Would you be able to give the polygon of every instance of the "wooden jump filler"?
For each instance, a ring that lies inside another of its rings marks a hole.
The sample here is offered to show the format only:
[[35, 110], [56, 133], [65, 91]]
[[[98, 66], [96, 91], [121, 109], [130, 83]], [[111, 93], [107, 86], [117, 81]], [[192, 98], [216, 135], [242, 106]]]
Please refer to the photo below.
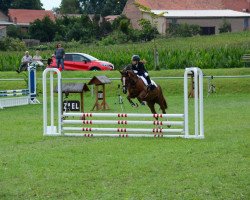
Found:
[[[105, 110], [109, 109], [109, 107], [106, 101], [106, 95], [105, 88], [105, 84], [107, 84], [111, 83], [111, 81], [108, 77], [104, 76], [95, 76], [89, 81], [88, 85], [95, 85], [96, 100], [94, 105], [92, 109], [92, 112], [95, 108], [97, 110], [101, 110], [99, 109]], [[99, 102], [100, 101], [102, 102]]]
[[80, 111], [84, 112], [84, 93], [88, 91], [90, 91], [86, 83], [64, 83], [66, 84], [62, 84], [62, 93], [64, 93], [67, 99], [67, 97], [68, 97], [70, 93], [79, 93], [80, 95]]

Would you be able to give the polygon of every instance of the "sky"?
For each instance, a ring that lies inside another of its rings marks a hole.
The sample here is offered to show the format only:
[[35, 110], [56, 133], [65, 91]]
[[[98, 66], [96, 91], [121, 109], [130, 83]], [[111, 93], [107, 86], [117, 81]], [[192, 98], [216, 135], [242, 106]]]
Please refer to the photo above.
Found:
[[59, 7], [61, 3], [61, 0], [41, 0], [42, 5], [43, 3], [43, 8], [46, 10], [50, 10], [54, 7]]

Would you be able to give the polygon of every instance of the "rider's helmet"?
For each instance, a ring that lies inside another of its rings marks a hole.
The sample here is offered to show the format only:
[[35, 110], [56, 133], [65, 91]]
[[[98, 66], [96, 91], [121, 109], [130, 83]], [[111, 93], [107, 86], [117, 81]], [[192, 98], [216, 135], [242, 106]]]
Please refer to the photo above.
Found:
[[140, 59], [139, 55], [133, 55], [132, 57], [132, 61], [138, 61], [139, 63]]

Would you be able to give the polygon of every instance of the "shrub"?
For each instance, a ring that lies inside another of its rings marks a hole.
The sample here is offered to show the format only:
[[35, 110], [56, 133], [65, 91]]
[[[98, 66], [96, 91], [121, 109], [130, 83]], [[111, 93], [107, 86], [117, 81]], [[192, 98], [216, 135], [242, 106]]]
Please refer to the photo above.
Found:
[[191, 23], [191, 25], [184, 23], [186, 24], [170, 24], [170, 26], [168, 30], [167, 31], [168, 34], [170, 34], [170, 36], [179, 37], [191, 37], [197, 35], [199, 35], [201, 30], [200, 31], [200, 27], [197, 25], [192, 25]]
[[159, 34], [156, 28], [157, 27], [152, 26], [151, 22], [150, 21], [145, 19], [141, 19], [140, 21], [139, 19], [139, 25], [140, 25], [142, 29], [141, 34], [141, 39], [145, 41], [150, 41], [155, 38], [157, 34]]
[[231, 23], [230, 23], [225, 19], [224, 19], [222, 24], [221, 24], [219, 28], [219, 32], [222, 33], [231, 32]]
[[0, 50], [3, 51], [18, 51], [25, 50], [26, 47], [24, 42], [23, 42], [19, 39], [9, 38], [11, 37], [6, 37], [1, 40], [0, 41]]

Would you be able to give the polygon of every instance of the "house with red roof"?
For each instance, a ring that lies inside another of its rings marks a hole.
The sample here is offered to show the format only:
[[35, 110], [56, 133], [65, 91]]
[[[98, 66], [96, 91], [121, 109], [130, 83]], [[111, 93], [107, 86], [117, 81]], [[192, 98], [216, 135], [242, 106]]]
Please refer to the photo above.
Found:
[[128, 0], [123, 10], [123, 14], [130, 18], [132, 24], [134, 28], [140, 28], [137, 21], [143, 18], [152, 21], [152, 19], [149, 13], [139, 9], [135, 4], [136, 2], [150, 9], [153, 13], [162, 15], [155, 20], [156, 25], [158, 30], [161, 34], [165, 34], [167, 29], [169, 28], [170, 24], [195, 24], [200, 26], [203, 34], [214, 34], [219, 33], [219, 29], [224, 20], [228, 21], [231, 25], [232, 32], [247, 30], [250, 26], [250, 0], [182, 0]]
[[19, 9], [9, 9], [8, 12], [9, 20], [16, 25], [20, 26], [24, 29], [27, 29], [31, 23], [38, 19], [42, 20], [45, 16], [51, 17], [50, 18], [51, 20], [55, 20], [55, 17], [52, 11], [48, 10], [37, 10]]

